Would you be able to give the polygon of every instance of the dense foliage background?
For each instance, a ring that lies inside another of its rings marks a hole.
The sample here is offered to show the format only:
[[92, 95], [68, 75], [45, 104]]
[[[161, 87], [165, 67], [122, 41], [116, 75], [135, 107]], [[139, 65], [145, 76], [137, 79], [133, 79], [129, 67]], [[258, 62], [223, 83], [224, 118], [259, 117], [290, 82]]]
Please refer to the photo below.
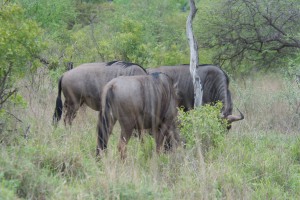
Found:
[[[161, 65], [171, 65], [188, 62], [189, 50], [185, 32], [185, 24], [188, 11], [188, 1], [180, 0], [161, 1], [157, 0], [149, 1], [127, 0], [105, 1], [78, 1], [65, 0], [61, 1], [55, 0], [50, 2], [45, 0], [34, 1], [22, 0], [15, 1], [5, 1], [1, 7], [2, 12], [12, 12], [5, 15], [11, 15], [11, 26], [17, 26], [21, 29], [20, 24], [36, 23], [43, 33], [32, 30], [31, 34], [41, 37], [41, 43], [48, 46], [42, 51], [35, 45], [27, 45], [38, 54], [31, 53], [34, 58], [38, 57], [50, 69], [63, 68], [64, 64], [70, 61], [77, 65], [85, 62], [108, 61], [116, 59], [136, 62], [146, 67], [155, 67]], [[298, 22], [300, 18], [298, 1], [284, 1], [274, 0], [254, 1], [250, 2], [241, 0], [229, 1], [212, 1], [205, 0], [198, 3], [199, 10], [194, 23], [195, 35], [200, 47], [200, 63], [212, 63], [220, 65], [231, 72], [238, 73], [248, 73], [253, 70], [286, 68], [290, 61], [298, 57], [300, 44], [299, 38], [300, 27]], [[8, 9], [13, 5], [21, 10], [23, 18]], [[10, 31], [13, 27], [6, 27], [4, 22], [1, 29]], [[23, 38], [30, 37], [25, 34]]]
[[[300, 24], [300, 2], [296, 0], [256, 0], [252, 1], [240, 0], [206, 0], [196, 1], [198, 9], [194, 23], [194, 33], [199, 45], [200, 64], [213, 63], [221, 66], [230, 75], [234, 105], [239, 107], [245, 114], [245, 120], [233, 125], [232, 130], [228, 134], [212, 113], [219, 112], [211, 107], [181, 115], [183, 123], [182, 133], [192, 140], [187, 149], [180, 149], [174, 154], [157, 156], [153, 151], [153, 140], [149, 136], [143, 145], [133, 138], [129, 146], [129, 156], [126, 162], [119, 160], [116, 146], [119, 128], [115, 129], [107, 156], [101, 161], [95, 160], [96, 126], [97, 114], [88, 109], [80, 112], [73, 127], [64, 127], [61, 123], [56, 129], [50, 124], [57, 91], [57, 80], [65, 70], [68, 62], [73, 62], [75, 66], [88, 62], [123, 60], [140, 64], [146, 68], [164, 65], [175, 65], [189, 62], [189, 48], [186, 37], [185, 24], [189, 9], [187, 0], [6, 0], [0, 2], [0, 199], [202, 199], [299, 199], [300, 177]], [[208, 145], [203, 149], [201, 138]]]

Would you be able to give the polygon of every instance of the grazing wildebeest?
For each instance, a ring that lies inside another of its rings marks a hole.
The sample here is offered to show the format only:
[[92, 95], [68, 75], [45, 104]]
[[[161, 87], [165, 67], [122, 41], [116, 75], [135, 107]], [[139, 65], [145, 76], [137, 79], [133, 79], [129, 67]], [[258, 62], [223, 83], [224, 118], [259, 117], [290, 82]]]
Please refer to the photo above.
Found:
[[[203, 91], [203, 95], [202, 104], [211, 104], [220, 101], [224, 104], [220, 115], [228, 120], [228, 128], [230, 128], [232, 122], [240, 120], [244, 118], [243, 114], [239, 111], [241, 116], [232, 115], [233, 104], [232, 103], [231, 94], [229, 88], [229, 79], [226, 73], [222, 69], [217, 66], [211, 65], [198, 65], [196, 72], [200, 77], [202, 85]], [[166, 74], [172, 78], [174, 82], [178, 82], [177, 83], [179, 102], [179, 106], [183, 106], [186, 112], [194, 107], [194, 89], [192, 79], [190, 72], [189, 65], [179, 65], [177, 66], [163, 66], [156, 68], [148, 69], [148, 73], [158, 72], [162, 72]]]
[[58, 94], [56, 102], [55, 112], [53, 116], [53, 121], [55, 125], [60, 119], [62, 114], [62, 108], [61, 91], [63, 92], [65, 99], [64, 106], [65, 112], [64, 123], [68, 122], [71, 126], [72, 121], [75, 117], [76, 113], [80, 106], [84, 103], [91, 108], [97, 111], [100, 111], [101, 105], [100, 100], [103, 87], [107, 83], [112, 79], [116, 77], [124, 75], [128, 76], [137, 75], [144, 75], [148, 73], [140, 66], [136, 64], [119, 61], [114, 61], [106, 63], [89, 63], [83, 64], [69, 71], [65, 72], [59, 81], [58, 88]]
[[179, 139], [178, 133], [176, 129], [177, 105], [177, 97], [172, 79], [162, 73], [155, 73], [150, 75], [119, 77], [113, 79], [104, 87], [102, 97], [102, 110], [99, 115], [98, 128], [97, 126], [98, 134], [97, 156], [103, 150], [107, 148], [108, 139], [112, 131], [113, 126], [118, 119], [121, 127], [121, 135], [119, 140], [118, 149], [121, 154], [121, 158], [125, 158], [126, 150], [126, 146], [131, 136], [134, 129], [140, 131], [144, 129], [150, 129], [156, 143], [156, 151], [160, 152], [162, 145], [167, 143], [169, 145], [166, 149], [175, 147]]

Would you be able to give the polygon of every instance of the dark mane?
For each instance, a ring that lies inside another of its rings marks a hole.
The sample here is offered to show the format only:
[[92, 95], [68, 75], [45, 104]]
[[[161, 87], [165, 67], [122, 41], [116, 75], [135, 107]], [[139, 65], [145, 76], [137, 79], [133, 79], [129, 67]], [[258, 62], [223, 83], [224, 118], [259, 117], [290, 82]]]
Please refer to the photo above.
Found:
[[157, 81], [161, 80], [159, 78], [160, 75], [166, 76], [164, 77], [170, 81], [170, 83], [174, 84], [175, 82], [175, 81], [172, 76], [169, 75], [163, 72], [154, 72], [150, 74], [149, 75], [155, 80], [159, 80]]
[[[207, 66], [213, 66], [221, 70], [226, 79], [227, 84], [229, 84], [229, 78], [227, 74], [220, 66], [211, 64], [199, 64], [197, 67], [197, 68]], [[189, 66], [189, 64], [183, 64], [181, 65], [188, 66]]]
[[226, 81], [228, 85], [229, 83], [229, 78], [227, 74], [220, 66], [211, 64], [200, 64], [202, 65], [198, 65], [197, 67], [212, 66], [216, 67], [222, 71], [222, 72], [226, 78]]
[[229, 78], [226, 72], [220, 67], [219, 68], [223, 73], [226, 78], [226, 81], [228, 85], [229, 83]]
[[215, 66], [219, 68], [221, 68], [219, 66], [212, 64], [199, 64], [197, 67], [211, 66]]
[[143, 71], [147, 73], [147, 71], [141, 66], [138, 64], [129, 62], [114, 60], [116, 61], [111, 61], [106, 64], [107, 66], [111, 66], [111, 65], [115, 64], [123, 66], [123, 68], [125, 68], [129, 67], [133, 65], [139, 66]]
[[173, 80], [168, 74], [161, 72], [154, 72], [150, 74], [153, 78], [158, 78], [160, 74], [161, 74], [167, 77], [172, 80]]
[[149, 74], [154, 78], [158, 78], [160, 74], [164, 74], [161, 72], [156, 72]]
[[120, 62], [116, 60], [115, 61], [111, 61], [106, 63], [106, 66], [110, 66], [115, 63]]

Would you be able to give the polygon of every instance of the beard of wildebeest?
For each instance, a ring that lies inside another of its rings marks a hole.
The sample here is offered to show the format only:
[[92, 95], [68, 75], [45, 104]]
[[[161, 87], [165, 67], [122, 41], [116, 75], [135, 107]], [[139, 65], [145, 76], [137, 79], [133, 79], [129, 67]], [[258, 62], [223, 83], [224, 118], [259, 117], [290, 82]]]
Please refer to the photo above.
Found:
[[[233, 105], [231, 95], [229, 88], [229, 79], [226, 73], [222, 69], [217, 66], [211, 65], [199, 65], [196, 70], [196, 72], [200, 77], [203, 90], [203, 95], [202, 104], [210, 104], [212, 105], [219, 101], [223, 103], [223, 107], [221, 111], [221, 117], [228, 120], [228, 128], [230, 128], [232, 122], [244, 119], [243, 114], [239, 111], [241, 116], [232, 115], [232, 111]], [[179, 107], [183, 107], [185, 112], [194, 108], [194, 88], [192, 78], [190, 72], [189, 65], [179, 65], [177, 66], [162, 66], [157, 68], [147, 69], [148, 73], [155, 72], [162, 72], [166, 74], [172, 78], [174, 82], [177, 82], [179, 102]]]
[[128, 76], [139, 75], [145, 75], [148, 73], [142, 67], [136, 64], [119, 61], [114, 61], [107, 63], [89, 63], [83, 64], [69, 71], [65, 72], [59, 81], [58, 88], [58, 95], [56, 100], [56, 104], [55, 111], [53, 117], [53, 124], [57, 124], [57, 123], [61, 118], [63, 107], [61, 96], [61, 92], [63, 92], [65, 98], [64, 107], [65, 113], [64, 120], [65, 124], [71, 124], [76, 115], [77, 110], [79, 109], [81, 105], [85, 104], [94, 110], [99, 111], [101, 110], [101, 100], [100, 100], [103, 87], [107, 83], [112, 79], [116, 77], [124, 75]]
[[[155, 73], [157, 74], [142, 76], [118, 77], [112, 80], [104, 87], [101, 102], [102, 100], [102, 109], [99, 115], [98, 126], [98, 136], [97, 155], [107, 147], [108, 140], [115, 122], [118, 120], [121, 127], [121, 132], [118, 147], [122, 159], [126, 157], [126, 146], [135, 128], [139, 131], [149, 128], [156, 142], [156, 150], [159, 154], [163, 145], [164, 144], [166, 148], [175, 148], [179, 140], [179, 135], [176, 128], [177, 106], [177, 99], [172, 80], [167, 75], [160, 73]], [[165, 139], [168, 143], [164, 143]]]

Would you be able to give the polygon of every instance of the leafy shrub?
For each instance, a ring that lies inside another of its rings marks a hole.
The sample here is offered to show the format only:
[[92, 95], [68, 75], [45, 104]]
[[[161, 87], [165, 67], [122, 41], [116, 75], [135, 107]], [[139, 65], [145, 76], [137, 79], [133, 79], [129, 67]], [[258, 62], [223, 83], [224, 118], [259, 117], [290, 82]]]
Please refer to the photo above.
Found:
[[58, 36], [65, 31], [60, 30], [63, 30], [67, 27], [68, 23], [72, 23], [72, 21], [76, 18], [75, 3], [71, 0], [66, 0], [62, 1], [58, 0], [49, 1], [45, 0], [35, 1], [24, 0], [20, 0], [21, 5], [22, 5], [25, 11], [25, 16], [32, 19], [36, 21], [44, 28], [49, 32], [56, 36]]
[[179, 108], [179, 113], [180, 129], [181, 133], [185, 139], [187, 148], [192, 148], [198, 143], [200, 143], [202, 149], [205, 153], [211, 148], [218, 145], [223, 139], [224, 135], [227, 131], [226, 126], [227, 128], [227, 122], [219, 117], [220, 115], [220, 111], [222, 107], [222, 103], [218, 102], [217, 104], [213, 105], [205, 105], [194, 109], [187, 112], [183, 112], [183, 110]]
[[140, 46], [142, 42], [142, 26], [139, 22], [132, 20], [128, 19], [124, 19], [121, 23], [120, 31], [117, 32], [114, 37], [112, 43], [117, 56], [118, 55], [121, 56], [117, 59], [129, 61], [134, 60], [136, 60], [133, 58], [143, 52], [139, 52]]
[[28, 19], [24, 19], [24, 12], [22, 8], [15, 4], [9, 3], [2, 6], [0, 10], [0, 33], [1, 37], [0, 42], [1, 43], [0, 48], [0, 89], [0, 109], [2, 109], [4, 103], [10, 100], [10, 97], [17, 92], [16, 82], [30, 71], [34, 71], [38, 67], [36, 61], [38, 53], [42, 50], [44, 46], [41, 40], [40, 34], [42, 33], [36, 22]]

